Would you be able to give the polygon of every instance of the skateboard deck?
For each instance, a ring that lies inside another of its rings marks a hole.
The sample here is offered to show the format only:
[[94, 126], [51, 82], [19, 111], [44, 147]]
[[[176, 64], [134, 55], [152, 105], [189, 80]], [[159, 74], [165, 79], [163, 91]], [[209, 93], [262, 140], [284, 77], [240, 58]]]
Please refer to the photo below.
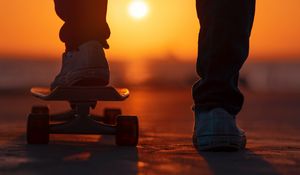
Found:
[[44, 87], [35, 87], [31, 88], [31, 93], [36, 97], [44, 100], [51, 101], [122, 101], [129, 97], [129, 90], [125, 88], [116, 88], [109, 86], [105, 86], [107, 87], [58, 87], [51, 91], [50, 88]]

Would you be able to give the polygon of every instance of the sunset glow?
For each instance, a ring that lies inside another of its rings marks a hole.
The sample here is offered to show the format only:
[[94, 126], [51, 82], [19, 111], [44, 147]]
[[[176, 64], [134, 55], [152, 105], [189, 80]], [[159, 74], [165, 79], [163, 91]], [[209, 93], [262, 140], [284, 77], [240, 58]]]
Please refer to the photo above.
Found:
[[[141, 60], [151, 58], [163, 58], [171, 56], [183, 59], [187, 59], [194, 60], [197, 54], [197, 44], [199, 27], [194, 1], [170, 0], [157, 1], [143, 0], [110, 0], [108, 6], [108, 13], [107, 20], [111, 29], [111, 36], [108, 41], [111, 47], [109, 50], [106, 50], [107, 56], [112, 59], [129, 60]], [[0, 1], [0, 19], [1, 23], [0, 34], [0, 57], [36, 58], [41, 59], [52, 58], [59, 59], [64, 49], [64, 45], [59, 39], [59, 30], [63, 23], [56, 15], [53, 1], [27, 0], [16, 0], [12, 1]], [[262, 58], [271, 60], [278, 59], [300, 58], [300, 23], [296, 19], [300, 19], [300, 12], [298, 8], [300, 5], [300, 1], [292, 0], [279, 0], [275, 1], [271, 0], [265, 0], [263, 1], [257, 1], [256, 16], [251, 41], [251, 58], [258, 59]]]

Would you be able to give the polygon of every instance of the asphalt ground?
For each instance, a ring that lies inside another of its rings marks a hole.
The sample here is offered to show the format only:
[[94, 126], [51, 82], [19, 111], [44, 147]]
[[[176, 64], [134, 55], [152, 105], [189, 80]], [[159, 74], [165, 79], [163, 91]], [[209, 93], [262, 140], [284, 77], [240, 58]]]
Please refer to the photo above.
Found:
[[[100, 102], [93, 113], [101, 113], [105, 107], [121, 107], [124, 114], [139, 116], [140, 126], [140, 138], [139, 145], [135, 148], [115, 146], [114, 136], [52, 135], [50, 144], [41, 146], [26, 145], [26, 119], [32, 105], [47, 103], [24, 93], [0, 92], [0, 175], [30, 175], [41, 174], [50, 175], [70, 174], [74, 175], [89, 174], [143, 174], [147, 175], [158, 174], [176, 174], [231, 175], [235, 174], [252, 175], [300, 175], [300, 93], [245, 92], [246, 99], [244, 108], [238, 117], [238, 123], [247, 132], [248, 142], [246, 151], [236, 152], [199, 152], [193, 148], [191, 139], [193, 123], [193, 114], [191, 110], [192, 102], [189, 88], [183, 89], [132, 89], [130, 98], [123, 102]], [[61, 112], [68, 108], [68, 104], [63, 102], [50, 102], [49, 106], [52, 113]]]

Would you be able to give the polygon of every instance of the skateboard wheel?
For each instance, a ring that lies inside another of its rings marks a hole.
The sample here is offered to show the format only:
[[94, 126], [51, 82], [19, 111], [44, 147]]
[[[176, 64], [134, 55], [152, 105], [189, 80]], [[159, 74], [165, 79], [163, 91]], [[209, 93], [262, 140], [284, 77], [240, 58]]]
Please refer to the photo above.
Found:
[[49, 115], [47, 114], [31, 114], [28, 116], [27, 127], [27, 143], [30, 144], [48, 144], [49, 142]]
[[31, 113], [34, 114], [47, 114], [48, 116], [49, 112], [49, 108], [46, 106], [33, 106], [31, 110]]
[[136, 146], [138, 143], [139, 132], [138, 119], [136, 116], [118, 116], [117, 119], [116, 138], [116, 144], [119, 146]]
[[108, 108], [104, 109], [104, 115], [103, 122], [106, 124], [115, 125], [117, 122], [117, 117], [121, 115], [122, 113], [121, 109], [115, 108]]

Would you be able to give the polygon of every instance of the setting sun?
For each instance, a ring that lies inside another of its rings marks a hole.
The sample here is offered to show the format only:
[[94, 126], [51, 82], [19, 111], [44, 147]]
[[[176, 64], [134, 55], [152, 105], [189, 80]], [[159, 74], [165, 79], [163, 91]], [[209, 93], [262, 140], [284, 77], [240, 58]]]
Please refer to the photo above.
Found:
[[148, 14], [149, 9], [147, 4], [144, 1], [140, 0], [135, 0], [129, 4], [128, 11], [131, 17], [132, 17], [136, 19], [140, 19], [144, 17]]
[[[111, 35], [108, 41], [111, 47], [106, 52], [108, 58], [119, 60], [144, 60], [150, 58], [163, 58], [172, 56], [178, 58], [193, 60], [197, 57], [199, 23], [196, 11], [195, 1], [171, 0], [114, 0], [108, 1], [107, 20], [111, 30]], [[57, 59], [61, 59], [61, 53], [64, 52], [64, 45], [59, 38], [59, 31], [64, 22], [55, 14], [54, 1], [26, 0], [18, 0], [8, 1], [2, 0], [0, 3], [0, 19], [1, 23], [0, 32], [0, 58], [16, 57], [18, 58]], [[263, 1], [257, 1], [256, 15], [251, 40], [251, 47], [250, 58], [256, 60], [267, 59], [274, 60], [299, 59], [300, 55], [300, 23], [294, 20], [300, 18], [299, 0], [291, 0], [283, 1], [265, 0]]]

